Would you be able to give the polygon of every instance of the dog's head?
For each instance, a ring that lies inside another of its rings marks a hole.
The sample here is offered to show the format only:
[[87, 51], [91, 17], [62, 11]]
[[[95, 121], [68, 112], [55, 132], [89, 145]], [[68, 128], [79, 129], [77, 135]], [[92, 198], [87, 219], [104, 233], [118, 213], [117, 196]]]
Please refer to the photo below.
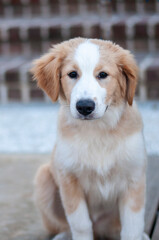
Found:
[[63, 105], [70, 108], [70, 112], [74, 118], [85, 119], [94, 119], [101, 118], [109, 107], [113, 106], [117, 106], [124, 102], [128, 102], [129, 105], [132, 105], [134, 95], [137, 82], [137, 74], [138, 70], [136, 64], [132, 55], [127, 51], [109, 41], [93, 39], [76, 38], [53, 46], [47, 54], [34, 62], [34, 66], [32, 70], [34, 77], [38, 82], [38, 86], [44, 90], [52, 100], [53, 102], [60, 98]]

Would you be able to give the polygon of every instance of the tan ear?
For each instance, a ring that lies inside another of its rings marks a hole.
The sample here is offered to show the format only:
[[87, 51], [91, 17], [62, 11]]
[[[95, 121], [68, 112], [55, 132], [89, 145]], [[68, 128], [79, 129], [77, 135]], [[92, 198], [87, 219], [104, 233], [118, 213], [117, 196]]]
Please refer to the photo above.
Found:
[[138, 78], [138, 68], [133, 56], [134, 55], [131, 55], [129, 51], [125, 50], [124, 51], [124, 55], [121, 56], [120, 65], [120, 66], [122, 69], [122, 71], [126, 79], [126, 98], [130, 106], [131, 104], [132, 106], [134, 96], [135, 94], [136, 87]]
[[38, 86], [45, 91], [52, 100], [53, 102], [57, 101], [59, 95], [60, 87], [60, 75], [61, 59], [57, 57], [55, 52], [54, 54], [54, 49], [51, 49], [50, 52], [41, 57], [41, 58], [34, 61], [33, 64], [34, 65], [32, 69], [31, 68], [31, 73], [33, 73], [33, 76], [34, 80], [37, 80]]

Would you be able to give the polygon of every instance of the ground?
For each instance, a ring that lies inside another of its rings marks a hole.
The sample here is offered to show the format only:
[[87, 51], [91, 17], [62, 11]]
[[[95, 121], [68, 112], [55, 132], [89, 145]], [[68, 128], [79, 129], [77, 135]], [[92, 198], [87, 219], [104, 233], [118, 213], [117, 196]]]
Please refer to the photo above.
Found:
[[43, 156], [33, 155], [24, 155], [26, 156], [18, 155], [5, 155], [1, 155], [0, 160], [0, 188], [1, 192], [0, 197], [0, 217], [1, 215], [0, 224], [0, 239], [7, 240], [48, 240], [48, 234], [44, 229], [38, 211], [34, 205], [33, 186], [33, 181], [35, 173], [39, 165], [49, 159], [48, 155]]
[[[48, 240], [50, 236], [48, 234], [44, 228], [38, 211], [35, 206], [34, 202], [33, 191], [33, 180], [37, 169], [42, 163], [46, 163], [50, 159], [50, 155], [42, 154], [19, 154], [15, 155], [0, 155], [0, 188], [1, 192], [0, 197], [0, 235], [1, 239], [6, 240]], [[152, 196], [147, 196], [148, 202], [147, 206], [146, 221], [145, 228], [147, 232], [151, 232], [151, 227], [155, 213], [154, 205], [156, 204], [156, 193], [158, 190], [158, 185], [154, 186], [154, 182], [158, 181], [158, 176], [153, 182], [153, 178], [155, 175], [155, 170], [157, 165], [152, 164], [159, 162], [159, 157], [151, 156], [149, 159], [149, 166], [153, 165], [154, 166], [148, 178], [148, 189], [147, 194]], [[158, 169], [157, 171], [157, 177], [158, 175]], [[158, 240], [155, 237], [154, 240]]]

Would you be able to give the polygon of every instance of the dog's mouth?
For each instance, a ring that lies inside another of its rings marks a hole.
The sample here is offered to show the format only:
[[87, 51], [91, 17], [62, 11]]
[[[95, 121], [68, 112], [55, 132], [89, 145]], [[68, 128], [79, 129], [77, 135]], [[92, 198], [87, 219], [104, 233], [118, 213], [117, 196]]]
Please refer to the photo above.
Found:
[[[93, 114], [90, 114], [86, 116], [79, 114], [78, 114], [77, 118], [81, 120], [96, 120], [101, 118], [104, 116], [100, 116], [100, 117], [95, 114], [95, 113], [91, 113]], [[108, 108], [108, 104], [105, 109], [104, 114], [107, 110]]]

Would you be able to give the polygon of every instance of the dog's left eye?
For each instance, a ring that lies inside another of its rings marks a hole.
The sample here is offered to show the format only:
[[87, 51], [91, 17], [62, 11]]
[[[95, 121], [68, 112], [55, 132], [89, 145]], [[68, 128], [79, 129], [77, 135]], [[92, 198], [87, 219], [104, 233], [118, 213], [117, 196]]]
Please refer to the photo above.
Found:
[[100, 72], [98, 75], [98, 79], [104, 79], [109, 75], [105, 72]]
[[78, 75], [76, 71], [73, 71], [71, 72], [67, 75], [71, 78], [76, 79]]

